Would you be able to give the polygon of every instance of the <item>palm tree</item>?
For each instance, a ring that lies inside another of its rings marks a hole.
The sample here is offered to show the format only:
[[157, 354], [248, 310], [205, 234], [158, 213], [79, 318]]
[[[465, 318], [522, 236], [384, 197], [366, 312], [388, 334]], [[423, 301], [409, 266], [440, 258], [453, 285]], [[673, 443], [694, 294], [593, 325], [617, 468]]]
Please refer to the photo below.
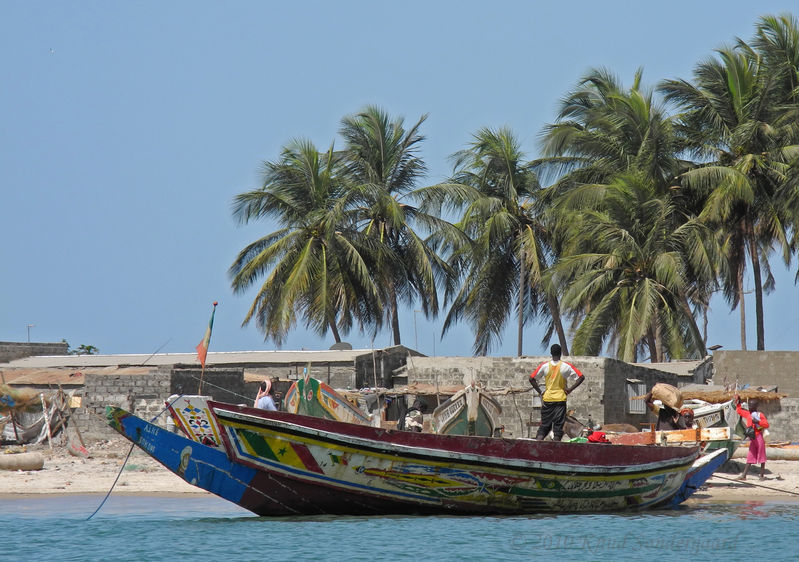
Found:
[[543, 179], [556, 179], [552, 190], [561, 195], [579, 184], [605, 184], [619, 174], [632, 169], [645, 172], [655, 181], [658, 190], [664, 192], [672, 185], [672, 179], [680, 169], [687, 164], [678, 158], [684, 147], [679, 138], [673, 134], [672, 124], [663, 107], [655, 102], [652, 91], [641, 87], [642, 68], [636, 72], [632, 86], [626, 90], [616, 76], [605, 69], [592, 69], [562, 101], [556, 122], [545, 127], [542, 136], [543, 158], [533, 163]]
[[728, 276], [725, 280], [725, 296], [733, 308], [739, 307], [741, 322], [741, 347], [746, 350], [744, 294], [745, 271], [749, 260], [754, 281], [758, 350], [765, 349], [763, 306], [763, 292], [774, 288], [768, 260], [774, 243], [780, 248], [786, 264], [790, 258], [789, 227], [796, 222], [797, 212], [796, 194], [786, 181], [792, 163], [799, 153], [793, 143], [796, 137], [793, 123], [782, 120], [786, 89], [780, 86], [779, 74], [767, 65], [760, 54], [740, 40], [735, 47], [719, 49], [716, 57], [704, 61], [695, 68], [693, 83], [683, 80], [667, 80], [659, 87], [681, 110], [679, 131], [693, 154], [703, 164], [680, 175], [683, 184], [705, 201], [701, 217], [720, 232], [727, 246]]
[[426, 316], [437, 314], [439, 306], [436, 282], [437, 277], [446, 276], [447, 267], [426, 241], [414, 228], [435, 227], [437, 217], [429, 216], [413, 205], [413, 193], [416, 183], [426, 172], [425, 164], [417, 154], [419, 144], [424, 138], [420, 133], [420, 127], [427, 116], [423, 116], [406, 131], [403, 118], [391, 119], [386, 112], [374, 106], [368, 106], [362, 112], [343, 118], [340, 132], [346, 143], [343, 153], [344, 170], [350, 186], [347, 198], [359, 230], [380, 251], [374, 251], [368, 256], [373, 278], [376, 282], [385, 317], [391, 326], [394, 344], [398, 346], [401, 342], [398, 312], [400, 301], [411, 305], [418, 299]]
[[689, 355], [704, 356], [704, 342], [688, 303], [689, 284], [687, 274], [690, 268], [686, 256], [695, 255], [704, 235], [701, 224], [687, 217], [677, 218], [678, 210], [667, 195], [660, 195], [649, 174], [639, 173], [620, 174], [608, 185], [599, 184], [577, 188], [594, 192], [595, 204], [564, 211], [571, 225], [564, 253], [548, 274], [553, 284], [564, 288], [561, 301], [564, 308], [579, 318], [579, 325], [574, 335], [573, 353], [597, 356], [605, 345], [615, 346], [616, 357], [629, 362], [635, 362], [643, 349], [648, 349], [652, 362]]
[[[573, 252], [583, 255], [604, 254], [605, 249], [590, 246], [600, 242], [578, 236], [583, 245], [575, 247], [574, 224], [582, 225], [584, 211], [591, 216], [604, 206], [612, 185], [629, 182], [629, 177], [648, 186], [650, 199], [663, 198], [662, 205], [668, 205], [673, 229], [677, 228], [691, 217], [697, 203], [687, 194], [674, 189], [675, 176], [691, 164], [679, 158], [685, 144], [675, 133], [672, 121], [651, 90], [641, 87], [642, 70], [637, 70], [632, 87], [626, 89], [615, 76], [603, 68], [589, 72], [563, 100], [555, 123], [545, 127], [542, 139], [544, 157], [533, 163], [535, 169], [554, 182], [545, 192], [544, 200], [550, 201], [553, 230], [553, 247], [559, 259], [574, 265]], [[581, 322], [596, 322], [595, 295], [589, 292], [573, 292], [561, 265], [558, 274], [547, 278], [569, 293], [561, 302], [583, 339], [578, 349], [599, 354], [602, 342], [612, 333], [630, 333], [636, 327], [624, 325], [635, 317], [628, 315], [619, 316], [617, 325], [603, 324], [582, 327]], [[671, 318], [675, 313], [684, 314], [692, 307], [700, 312], [706, 309], [718, 264], [706, 261], [712, 253], [712, 241], [702, 244], [695, 240], [694, 255], [681, 257], [681, 266], [693, 274], [695, 281], [682, 289], [677, 300], [667, 301], [679, 309], [660, 313], [660, 318]], [[693, 343], [694, 334], [685, 333], [687, 348], [703, 350], [705, 342]], [[664, 355], [656, 347], [654, 338], [650, 357], [660, 357]], [[593, 334], [590, 343], [584, 339], [587, 332]], [[629, 347], [621, 346], [619, 351], [629, 354]], [[575, 295], [582, 295], [584, 302], [575, 299]], [[627, 219], [632, 223], [636, 215], [632, 214]], [[622, 217], [617, 217], [616, 222], [623, 223]], [[686, 319], [682, 325], [693, 324]], [[567, 270], [575, 272], [570, 265]]]
[[556, 297], [545, 289], [541, 282], [551, 256], [546, 240], [546, 231], [535, 203], [540, 184], [525, 160], [518, 141], [508, 128], [496, 130], [485, 128], [477, 132], [468, 148], [454, 155], [455, 173], [449, 182], [437, 186], [463, 213], [458, 226], [468, 238], [452, 244], [450, 258], [454, 267], [463, 274], [463, 282], [453, 301], [443, 327], [444, 333], [460, 319], [466, 318], [475, 331], [474, 352], [485, 355], [498, 340], [515, 304], [518, 330], [517, 353], [522, 355], [523, 326], [539, 313], [549, 314], [551, 325], [546, 338], [555, 330], [566, 353], [568, 349]]
[[355, 230], [342, 203], [346, 185], [342, 182], [340, 157], [331, 149], [320, 154], [311, 142], [300, 140], [285, 146], [278, 161], [265, 163], [262, 188], [237, 195], [234, 201], [233, 214], [243, 224], [266, 218], [276, 219], [280, 228], [250, 244], [241, 251], [230, 268], [234, 293], [245, 292], [261, 278], [266, 277], [242, 325], [246, 325], [255, 316], [259, 330], [280, 345], [301, 313], [306, 325], [321, 335], [331, 332], [336, 342], [341, 342], [340, 330], [347, 332], [357, 323], [362, 327], [379, 321], [382, 313], [375, 285], [369, 273], [369, 264], [362, 255], [376, 251]]
[[[789, 14], [784, 14], [779, 16], [768, 15], [760, 18], [756, 26], [756, 32], [751, 42], [753, 48], [760, 54], [769, 70], [769, 74], [775, 78], [781, 91], [780, 97], [790, 104], [796, 104], [799, 100], [799, 24], [796, 18]], [[794, 106], [791, 111], [795, 115], [796, 107]]]

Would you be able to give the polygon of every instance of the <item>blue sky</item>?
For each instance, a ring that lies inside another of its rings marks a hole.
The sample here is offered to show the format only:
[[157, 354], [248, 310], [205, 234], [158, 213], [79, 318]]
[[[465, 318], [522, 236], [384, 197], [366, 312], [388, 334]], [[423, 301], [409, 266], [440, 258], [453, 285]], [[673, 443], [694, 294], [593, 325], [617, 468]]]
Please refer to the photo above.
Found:
[[[232, 197], [257, 186], [262, 161], [276, 159], [282, 146], [295, 137], [307, 137], [323, 149], [336, 139], [340, 119], [372, 103], [411, 123], [427, 112], [422, 153], [430, 171], [426, 184], [441, 180], [451, 171], [448, 156], [465, 146], [478, 128], [510, 126], [532, 158], [538, 155], [538, 136], [544, 124], [553, 121], [558, 101], [591, 67], [608, 67], [629, 85], [636, 69], [643, 66], [647, 85], [668, 78], [690, 78], [694, 65], [724, 43], [751, 36], [757, 16], [791, 11], [792, 2], [483, 2], [283, 2], [247, 1], [37, 2], [6, 0], [0, 4], [0, 185], [2, 216], [0, 223], [0, 341], [51, 341], [92, 345], [107, 353], [188, 352], [201, 340], [215, 299], [219, 302], [210, 349], [218, 351], [276, 349], [252, 325], [240, 326], [255, 293], [232, 295], [227, 270], [240, 248], [274, 228], [266, 222], [239, 228], [230, 214]], [[796, 263], [786, 270], [773, 258], [778, 287], [766, 300], [766, 348], [796, 350]], [[465, 325], [438, 339], [441, 321], [428, 321], [408, 308], [401, 320], [403, 343], [430, 355], [471, 355], [473, 336]], [[708, 342], [739, 350], [738, 317], [720, 300], [713, 300]], [[334, 340], [307, 333], [300, 324], [282, 349], [327, 349]], [[532, 325], [526, 332], [524, 353], [542, 354], [541, 329]], [[516, 355], [516, 339], [512, 320], [503, 343], [491, 355]], [[371, 347], [371, 336], [354, 333], [345, 338], [356, 347]], [[750, 300], [748, 347], [754, 349], [754, 300]], [[387, 329], [373, 340], [377, 348], [391, 344]]]

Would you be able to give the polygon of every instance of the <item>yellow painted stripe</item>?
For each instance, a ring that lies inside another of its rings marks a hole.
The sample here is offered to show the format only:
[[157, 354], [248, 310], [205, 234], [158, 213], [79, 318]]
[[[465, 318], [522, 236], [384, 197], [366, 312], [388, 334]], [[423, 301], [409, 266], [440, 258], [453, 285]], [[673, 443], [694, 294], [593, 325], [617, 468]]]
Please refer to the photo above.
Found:
[[[359, 454], [384, 460], [397, 461], [397, 455], [385, 454], [373, 451], [363, 452], [360, 448], [335, 445], [325, 441], [309, 437], [303, 437], [292, 435], [290, 439], [310, 447], [319, 447], [340, 453]], [[584, 481], [602, 481], [625, 480], [644, 478], [650, 478], [657, 475], [674, 472], [678, 467], [673, 467], [636, 473], [635, 475], [625, 474], [589, 475], [569, 475], [569, 480]], [[497, 468], [476, 466], [471, 463], [460, 461], [453, 459], [446, 461], [438, 461], [430, 459], [425, 459], [418, 462], [427, 466], [449, 468], [479, 472], [484, 471], [489, 473], [496, 474]], [[501, 474], [516, 475], [525, 477], [534, 476], [538, 478], [556, 478], [563, 475], [544, 471], [540, 471], [530, 468], [534, 472], [524, 471], [511, 467], [500, 467]], [[264, 433], [250, 425], [226, 420], [225, 425], [262, 434]], [[687, 470], [691, 465], [687, 465], [680, 470]], [[412, 458], [403, 460], [414, 462]], [[268, 440], [272, 438], [263, 437]]]

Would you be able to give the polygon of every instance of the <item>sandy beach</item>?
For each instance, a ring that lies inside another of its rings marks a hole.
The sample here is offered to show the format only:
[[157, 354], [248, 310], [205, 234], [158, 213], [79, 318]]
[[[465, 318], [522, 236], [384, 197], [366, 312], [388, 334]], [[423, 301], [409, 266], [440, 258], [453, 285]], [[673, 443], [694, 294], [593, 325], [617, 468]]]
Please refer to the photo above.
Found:
[[[39, 494], [105, 494], [114, 486], [113, 494], [138, 494], [142, 495], [170, 493], [181, 494], [205, 494], [209, 493], [187, 483], [138, 448], [134, 447], [129, 458], [125, 460], [131, 448], [130, 442], [120, 438], [86, 445], [90, 456], [86, 458], [71, 455], [66, 446], [54, 444], [52, 450], [46, 443], [24, 447], [25, 452], [42, 454], [45, 463], [41, 470], [0, 470], [0, 495]], [[23, 447], [6, 447], [0, 450], [1, 455], [7, 451], [21, 451]], [[120, 479], [113, 486], [118, 474]]]
[[[114, 486], [113, 494], [159, 495], [168, 494], [208, 494], [176, 476], [138, 448], [134, 448], [129, 458], [125, 461], [131, 446], [128, 441], [120, 438], [88, 445], [89, 458], [70, 455], [66, 446], [54, 444], [52, 450], [46, 443], [24, 448], [24, 452], [42, 454], [45, 466], [39, 470], [0, 470], [0, 496], [88, 494], [104, 495]], [[769, 461], [766, 465], [766, 480], [759, 480], [759, 467], [753, 467], [746, 482], [736, 481], [744, 465], [740, 459], [729, 462], [708, 481], [706, 486], [696, 492], [688, 502], [726, 501], [799, 501], [799, 461], [781, 460]], [[22, 447], [3, 447], [0, 454], [12, 454], [23, 451]]]

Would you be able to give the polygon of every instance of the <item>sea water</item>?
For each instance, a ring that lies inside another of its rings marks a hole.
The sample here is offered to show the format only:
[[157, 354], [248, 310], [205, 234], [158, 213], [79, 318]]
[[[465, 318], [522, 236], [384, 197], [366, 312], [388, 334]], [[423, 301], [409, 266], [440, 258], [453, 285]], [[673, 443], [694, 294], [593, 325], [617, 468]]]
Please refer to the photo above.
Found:
[[176, 560], [275, 561], [322, 560], [554, 560], [691, 560], [799, 560], [799, 503], [746, 502], [742, 503], [697, 503], [672, 510], [617, 514], [572, 514], [504, 517], [381, 516], [347, 517], [336, 516], [276, 518], [259, 517], [212, 496], [172, 497], [111, 496], [93, 516], [104, 498], [97, 496], [26, 497], [0, 500], [0, 560], [82, 560], [147, 561]]

